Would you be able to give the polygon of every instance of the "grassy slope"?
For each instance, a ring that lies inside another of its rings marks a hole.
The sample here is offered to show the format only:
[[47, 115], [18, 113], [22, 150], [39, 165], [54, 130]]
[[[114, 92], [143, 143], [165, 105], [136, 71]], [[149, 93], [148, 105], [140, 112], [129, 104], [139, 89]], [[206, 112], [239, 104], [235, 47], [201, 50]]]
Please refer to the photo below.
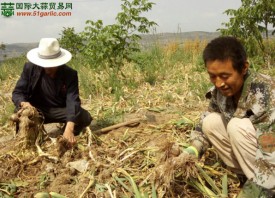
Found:
[[[146, 52], [139, 54], [137, 58], [142, 61], [140, 66], [127, 63], [122, 67], [123, 74], [112, 78], [107, 74], [113, 72], [108, 69], [101, 71], [89, 68], [83, 60], [73, 60], [70, 65], [79, 71], [80, 89], [83, 106], [90, 111], [97, 122], [95, 127], [99, 128], [138, 117], [145, 117], [150, 118], [148, 122], [142, 123], [138, 126], [133, 128], [122, 128], [106, 134], [87, 137], [88, 133], [78, 138], [79, 146], [64, 156], [59, 163], [55, 164], [43, 158], [36, 158], [37, 154], [16, 150], [16, 146], [7, 150], [7, 146], [0, 143], [0, 162], [1, 166], [0, 177], [0, 182], [9, 183], [17, 178], [21, 183], [15, 182], [20, 189], [16, 191], [21, 196], [30, 196], [34, 193], [44, 191], [52, 191], [59, 192], [69, 197], [74, 197], [82, 193], [91, 181], [95, 181], [86, 193], [92, 197], [109, 196], [115, 197], [114, 192], [118, 197], [145, 194], [153, 195], [152, 183], [154, 183], [158, 196], [171, 197], [175, 196], [196, 197], [205, 196], [183, 182], [188, 180], [190, 185], [200, 189], [199, 179], [191, 180], [182, 177], [180, 168], [175, 174], [175, 178], [166, 178], [160, 175], [158, 169], [169, 171], [165, 165], [172, 158], [170, 155], [171, 145], [176, 144], [184, 147], [193, 124], [198, 121], [201, 110], [208, 104], [203, 98], [203, 95], [210, 85], [200, 57], [205, 42], [196, 40], [182, 45], [176, 42], [170, 43], [164, 47], [158, 47]], [[0, 134], [5, 135], [12, 133], [12, 128], [8, 125], [7, 118], [13, 111], [10, 94], [18, 78], [25, 58], [11, 60], [4, 64], [1, 70], [1, 119]], [[215, 180], [218, 189], [222, 189], [221, 182], [224, 174], [228, 175], [229, 193], [231, 198], [237, 193], [239, 182], [233, 174], [222, 167], [214, 151], [210, 150], [207, 155], [203, 156], [199, 164], [205, 165], [203, 170]], [[66, 166], [67, 161], [74, 161], [81, 159], [88, 159], [90, 163], [88, 174], [83, 174], [71, 171]], [[214, 193], [219, 194], [215, 188], [207, 185]], [[54, 173], [47, 171], [49, 167], [53, 167]], [[6, 185], [0, 185], [1, 189], [7, 189]], [[263, 70], [265, 74], [273, 70]], [[30, 163], [34, 158], [38, 161]], [[200, 180], [205, 182], [204, 177]], [[7, 145], [18, 145], [16, 143]]]

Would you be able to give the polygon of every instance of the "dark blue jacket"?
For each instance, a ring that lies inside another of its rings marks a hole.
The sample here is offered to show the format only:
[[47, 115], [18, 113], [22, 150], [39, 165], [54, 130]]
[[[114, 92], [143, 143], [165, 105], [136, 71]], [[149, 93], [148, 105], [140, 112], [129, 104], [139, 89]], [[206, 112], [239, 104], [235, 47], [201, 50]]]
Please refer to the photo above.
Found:
[[[64, 92], [64, 103], [66, 107], [67, 111], [67, 121], [75, 122], [75, 117], [80, 110], [80, 103], [78, 83], [78, 78], [77, 71], [65, 65], [61, 65], [63, 66], [59, 66], [57, 78], [60, 78], [63, 83], [57, 88], [61, 90], [60, 91]], [[12, 100], [18, 110], [20, 107], [20, 102], [30, 102], [32, 105], [32, 98], [35, 92], [35, 89], [43, 71], [43, 68], [32, 63], [29, 62], [24, 65], [23, 71], [12, 93]]]

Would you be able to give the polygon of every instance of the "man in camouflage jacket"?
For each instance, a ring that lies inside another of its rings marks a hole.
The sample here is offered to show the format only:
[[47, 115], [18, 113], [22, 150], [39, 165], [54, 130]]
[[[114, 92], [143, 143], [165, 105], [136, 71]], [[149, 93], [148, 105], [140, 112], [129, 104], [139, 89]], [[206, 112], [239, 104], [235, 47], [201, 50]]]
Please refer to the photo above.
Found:
[[[202, 115], [200, 124], [196, 128], [191, 135], [191, 149], [186, 149], [191, 153], [196, 154], [204, 152], [211, 144], [216, 150], [225, 164], [234, 171], [244, 174], [248, 180], [244, 187], [250, 184], [247, 191], [242, 193], [239, 197], [270, 197], [274, 196], [275, 190], [275, 80], [268, 76], [250, 71], [245, 51], [241, 43], [235, 37], [220, 37], [211, 41], [206, 47], [203, 54], [205, 65], [211, 81], [214, 86], [206, 95], [206, 98], [210, 99], [208, 110]], [[251, 194], [247, 193], [250, 189], [257, 189], [258, 195], [255, 194], [255, 190]]]

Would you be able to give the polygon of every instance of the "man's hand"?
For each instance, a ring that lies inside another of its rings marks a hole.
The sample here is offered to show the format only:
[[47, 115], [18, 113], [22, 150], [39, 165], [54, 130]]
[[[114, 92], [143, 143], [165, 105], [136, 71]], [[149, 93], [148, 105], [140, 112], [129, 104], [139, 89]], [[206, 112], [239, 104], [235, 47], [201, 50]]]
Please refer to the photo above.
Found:
[[76, 125], [72, 122], [67, 122], [65, 130], [63, 134], [63, 136], [71, 145], [72, 146], [76, 143], [76, 139], [73, 132], [74, 132], [74, 125]]
[[21, 102], [20, 104], [21, 108], [32, 107], [32, 105], [28, 102]]

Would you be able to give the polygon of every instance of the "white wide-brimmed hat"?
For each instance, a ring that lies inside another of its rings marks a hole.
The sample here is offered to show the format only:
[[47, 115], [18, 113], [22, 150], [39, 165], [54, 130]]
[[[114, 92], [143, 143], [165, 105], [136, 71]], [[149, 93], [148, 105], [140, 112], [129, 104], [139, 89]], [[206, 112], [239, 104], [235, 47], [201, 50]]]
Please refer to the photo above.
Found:
[[72, 56], [70, 52], [62, 48], [60, 48], [58, 40], [55, 38], [43, 38], [40, 40], [39, 47], [31, 50], [27, 53], [27, 57], [29, 61], [39, 66], [47, 68], [50, 67], [56, 67], [65, 64], [71, 60]]

